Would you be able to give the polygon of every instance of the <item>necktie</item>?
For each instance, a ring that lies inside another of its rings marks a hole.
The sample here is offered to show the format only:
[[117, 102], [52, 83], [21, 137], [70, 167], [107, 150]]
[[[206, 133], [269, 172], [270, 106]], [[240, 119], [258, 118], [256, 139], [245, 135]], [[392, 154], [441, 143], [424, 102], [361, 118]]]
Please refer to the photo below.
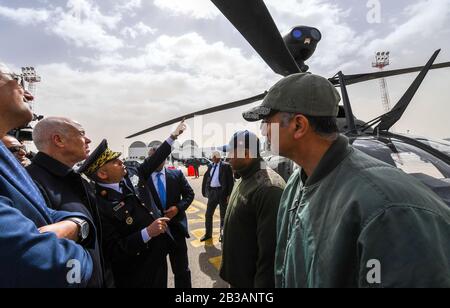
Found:
[[162, 180], [162, 176], [163, 174], [161, 172], [157, 174], [157, 180], [158, 192], [163, 209], [166, 209], [166, 191]]
[[216, 164], [214, 164], [214, 167], [212, 173], [211, 178], [213, 178], [216, 171], [216, 169], [218, 165]]

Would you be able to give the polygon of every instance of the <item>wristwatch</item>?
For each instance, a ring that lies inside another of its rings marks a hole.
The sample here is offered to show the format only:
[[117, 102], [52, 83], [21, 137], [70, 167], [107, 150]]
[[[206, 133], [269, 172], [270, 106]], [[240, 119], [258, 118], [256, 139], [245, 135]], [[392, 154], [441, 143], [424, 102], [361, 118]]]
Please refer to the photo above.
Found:
[[79, 231], [78, 236], [80, 244], [81, 243], [87, 239], [89, 235], [90, 229], [89, 223], [88, 222], [84, 220], [79, 218], [72, 217], [67, 219], [68, 221], [72, 221], [73, 222], [79, 226]]

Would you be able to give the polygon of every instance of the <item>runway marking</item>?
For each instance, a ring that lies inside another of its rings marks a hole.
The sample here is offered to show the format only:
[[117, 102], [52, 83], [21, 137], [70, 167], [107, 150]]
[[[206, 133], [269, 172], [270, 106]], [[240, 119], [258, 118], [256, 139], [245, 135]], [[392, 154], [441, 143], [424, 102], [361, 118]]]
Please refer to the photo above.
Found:
[[194, 214], [200, 211], [199, 209], [193, 206], [190, 206], [185, 212], [188, 214]]
[[198, 248], [203, 246], [207, 246], [211, 247], [213, 246], [220, 245], [219, 238], [219, 236], [220, 228], [213, 228], [213, 232], [212, 239], [202, 242], [200, 240], [203, 236], [205, 233], [205, 228], [201, 228], [199, 229], [191, 230], [191, 234], [196, 238], [189, 243], [195, 248]]

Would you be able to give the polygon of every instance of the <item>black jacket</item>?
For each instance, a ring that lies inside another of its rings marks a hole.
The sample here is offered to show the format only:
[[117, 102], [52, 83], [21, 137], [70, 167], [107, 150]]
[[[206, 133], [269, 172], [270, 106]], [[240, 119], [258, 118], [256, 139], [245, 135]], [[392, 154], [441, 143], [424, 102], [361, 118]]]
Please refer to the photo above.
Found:
[[[233, 189], [234, 183], [234, 178], [232, 169], [230, 164], [221, 161], [219, 171], [220, 171], [219, 176], [219, 180], [221, 187], [222, 196], [226, 197], [230, 196]], [[208, 193], [210, 182], [211, 175], [210, 173], [214, 165], [212, 164], [208, 166], [207, 171], [204, 176], [202, 184], [202, 194], [204, 197], [208, 197]]]
[[133, 186], [129, 177], [125, 176], [126, 187], [122, 194], [114, 190], [106, 188], [96, 184], [96, 192], [103, 230], [103, 247], [107, 266], [111, 267], [117, 287], [155, 287], [155, 277], [162, 267], [161, 263], [166, 262], [167, 246], [171, 240], [169, 235], [161, 235], [152, 239], [147, 243], [143, 242], [141, 231], [157, 219], [164, 216], [155, 203], [146, 180], [151, 174], [171, 153], [171, 146], [165, 141], [154, 154], [138, 167], [139, 181], [137, 189]]
[[[189, 184], [184, 175], [180, 170], [172, 170], [166, 169], [166, 184], [167, 206], [168, 208], [175, 205], [179, 211], [177, 215], [171, 220], [169, 224], [174, 227], [173, 230], [181, 229], [174, 226], [181, 227], [186, 238], [190, 237], [188, 229], [188, 224], [187, 217], [185, 212], [194, 200], [195, 194], [192, 188]], [[148, 179], [149, 186], [155, 201], [158, 207], [162, 207], [159, 197], [151, 176]]]
[[101, 246], [101, 235], [100, 220], [93, 192], [86, 180], [85, 180], [71, 168], [54, 159], [46, 154], [39, 152], [33, 160], [31, 165], [26, 168], [30, 175], [36, 183], [43, 195], [49, 208], [60, 211], [76, 212], [84, 214], [95, 224], [95, 228], [91, 228], [91, 232], [97, 233], [97, 239], [94, 248], [88, 250], [93, 260], [94, 266], [94, 271], [88, 287], [99, 288], [104, 286], [103, 268]]

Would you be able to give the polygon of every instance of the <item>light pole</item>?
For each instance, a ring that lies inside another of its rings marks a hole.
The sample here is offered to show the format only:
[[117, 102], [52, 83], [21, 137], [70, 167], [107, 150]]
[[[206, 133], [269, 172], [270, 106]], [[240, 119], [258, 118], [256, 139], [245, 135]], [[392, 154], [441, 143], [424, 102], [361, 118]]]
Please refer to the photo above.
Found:
[[[372, 67], [377, 68], [381, 71], [385, 68], [385, 67], [390, 65], [390, 52], [388, 51], [386, 52], [377, 52], [375, 58], [375, 62], [372, 63]], [[381, 78], [380, 81], [380, 87], [382, 98], [382, 102], [383, 108], [386, 113], [390, 111], [391, 107], [388, 89], [387, 84], [385, 78]]]

